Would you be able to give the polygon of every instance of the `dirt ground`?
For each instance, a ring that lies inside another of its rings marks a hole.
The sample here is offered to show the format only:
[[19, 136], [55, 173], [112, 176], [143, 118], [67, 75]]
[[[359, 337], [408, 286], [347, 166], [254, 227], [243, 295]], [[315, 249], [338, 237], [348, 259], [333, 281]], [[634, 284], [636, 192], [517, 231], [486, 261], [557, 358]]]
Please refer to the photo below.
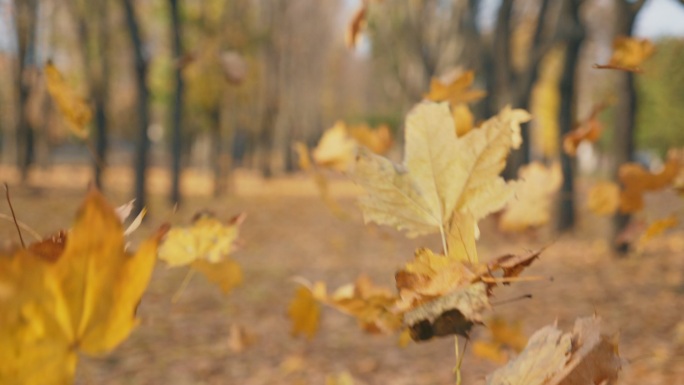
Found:
[[[196, 274], [174, 303], [172, 299], [188, 271], [159, 265], [139, 310], [141, 325], [124, 344], [105, 357], [81, 359], [77, 384], [164, 384], [168, 385], [211, 384], [324, 384], [327, 375], [349, 372], [357, 384], [453, 384], [454, 348], [452, 337], [399, 348], [396, 337], [363, 335], [352, 318], [324, 308], [321, 329], [312, 341], [291, 338], [286, 309], [297, 285], [291, 280], [296, 276], [326, 281], [331, 288], [354, 280], [361, 272], [391, 287], [395, 270], [412, 257], [415, 248], [425, 245], [437, 250], [440, 243], [437, 237], [409, 239], [389, 228], [364, 225], [354, 199], [359, 190], [344, 181], [331, 186], [348, 217], [342, 220], [333, 215], [316, 195], [313, 185], [304, 175], [266, 182], [242, 173], [234, 182], [235, 195], [217, 200], [195, 193], [175, 214], [156, 188], [151, 197], [149, 219], [136, 235], [142, 238], [163, 222], [184, 223], [196, 211], [207, 208], [226, 220], [241, 211], [248, 214], [241, 233], [242, 247], [233, 256], [244, 267], [245, 283], [227, 296]], [[620, 384], [684, 384], [684, 233], [680, 230], [656, 238], [639, 253], [619, 260], [612, 255], [605, 237], [608, 222], [580, 210], [580, 228], [573, 234], [557, 237], [544, 230], [515, 237], [498, 232], [492, 220], [484, 221], [479, 249], [482, 260], [508, 253], [518, 253], [552, 244], [525, 274], [547, 277], [541, 281], [520, 283], [495, 291], [499, 300], [530, 293], [534, 298], [494, 307], [492, 314], [511, 320], [520, 320], [528, 337], [539, 327], [555, 322], [568, 331], [576, 317], [598, 314], [603, 318], [606, 332], [619, 334], [620, 354], [626, 361]], [[34, 187], [12, 188], [12, 199], [19, 218], [43, 235], [69, 226], [86, 186], [72, 183], [80, 189], [50, 188], [35, 182]], [[485, 376], [498, 366], [467, 352], [462, 366], [463, 384], [483, 384]], [[257, 340], [240, 353], [232, 351], [228, 336], [233, 323], [243, 326]], [[110, 177], [107, 194], [115, 205], [128, 201], [127, 187]], [[17, 237], [12, 224], [3, 220], [0, 229], [5, 240]], [[475, 328], [472, 339], [486, 338], [485, 328]], [[0, 175], [11, 182], [14, 176], [0, 170]]]

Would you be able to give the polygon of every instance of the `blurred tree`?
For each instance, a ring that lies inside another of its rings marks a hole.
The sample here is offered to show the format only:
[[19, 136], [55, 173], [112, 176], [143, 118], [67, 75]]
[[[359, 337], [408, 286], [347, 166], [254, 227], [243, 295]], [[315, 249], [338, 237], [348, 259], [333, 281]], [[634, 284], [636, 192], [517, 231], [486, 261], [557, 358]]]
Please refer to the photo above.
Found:
[[[563, 148], [563, 137], [574, 128], [577, 117], [576, 113], [578, 93], [577, 86], [577, 77], [580, 52], [586, 34], [584, 25], [580, 15], [580, 8], [585, 0], [564, 0], [561, 19], [559, 23], [559, 30], [565, 41], [565, 53], [562, 73], [559, 85], [560, 99], [560, 106], [558, 118], [559, 126], [559, 133], [558, 138], [559, 148]], [[573, 228], [575, 221], [574, 192], [574, 159], [569, 156], [564, 151], [560, 151], [561, 166], [563, 177], [560, 193], [557, 223], [557, 229], [562, 232]]]
[[27, 180], [29, 168], [34, 159], [34, 132], [28, 117], [28, 104], [30, 91], [38, 72], [36, 60], [36, 44], [38, 5], [38, 0], [22, 0], [15, 2], [16, 10], [15, 24], [18, 47], [16, 74], [16, 85], [18, 101], [16, 138], [17, 163], [20, 171], [22, 183]]
[[169, 5], [171, 22], [170, 29], [172, 47], [172, 54], [174, 66], [174, 72], [175, 86], [173, 106], [171, 108], [171, 179], [171, 190], [170, 195], [171, 203], [175, 204], [179, 204], [181, 200], [180, 183], [181, 161], [181, 151], [183, 112], [183, 102], [184, 84], [182, 72], [183, 68], [182, 61], [184, 57], [182, 38], [182, 23], [180, 17], [180, 0], [169, 0]]
[[94, 174], [94, 183], [102, 190], [102, 179], [106, 163], [108, 142], [107, 115], [107, 105], [110, 76], [109, 43], [109, 0], [90, 0], [86, 1], [72, 0], [67, 0], [66, 3], [77, 28], [77, 36], [81, 50], [82, 59], [88, 86], [88, 92], [94, 103], [95, 145]]
[[[620, 165], [634, 160], [635, 146], [635, 126], [638, 106], [634, 72], [625, 72], [620, 75], [617, 86], [618, 92], [618, 100], [616, 110], [614, 137], [614, 154], [612, 171], [613, 177], [617, 180]], [[627, 0], [615, 0], [616, 14], [616, 34], [623, 36], [632, 36], [636, 18], [646, 0], [631, 1]], [[614, 218], [614, 232], [615, 238], [622, 232], [629, 222], [629, 215], [617, 213]], [[624, 253], [628, 251], [629, 245], [613, 243], [617, 252]]]
[[149, 89], [147, 83], [147, 72], [148, 64], [138, 20], [133, 5], [132, 0], [121, 0], [124, 8], [124, 12], [128, 31], [133, 51], [138, 103], [138, 138], [134, 168], [135, 172], [135, 202], [134, 213], [138, 213], [146, 206], [146, 176], [148, 161], [148, 156], [150, 145], [150, 140], [148, 134], [148, 129], [150, 124], [149, 105]]

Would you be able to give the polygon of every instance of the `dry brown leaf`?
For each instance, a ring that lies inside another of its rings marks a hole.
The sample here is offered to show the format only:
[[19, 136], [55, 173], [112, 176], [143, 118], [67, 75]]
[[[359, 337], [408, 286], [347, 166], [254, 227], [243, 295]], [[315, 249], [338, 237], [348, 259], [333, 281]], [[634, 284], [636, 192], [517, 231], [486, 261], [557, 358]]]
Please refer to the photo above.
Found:
[[355, 11], [350, 21], [347, 26], [345, 34], [345, 42], [348, 48], [355, 48], [357, 44], [361, 34], [362, 29], [365, 27], [368, 4], [368, 0], [362, 0], [362, 2], [358, 9]]
[[499, 224], [500, 229], [504, 231], [521, 231], [546, 224], [550, 218], [553, 197], [560, 187], [563, 180], [560, 164], [556, 163], [549, 167], [545, 166], [538, 162], [534, 162], [519, 169], [518, 174], [519, 179], [515, 189], [515, 197], [509, 201], [501, 218]]
[[644, 61], [653, 55], [655, 51], [655, 47], [651, 41], [647, 39], [641, 39], [632, 37], [618, 36], [613, 40], [613, 52], [608, 64], [604, 65], [595, 65], [594, 68], [605, 69], [614, 69], [632, 72], [642, 72], [641, 66]]
[[526, 347], [517, 358], [488, 376], [486, 380], [488, 385], [579, 385], [612, 384], [616, 382], [621, 365], [621, 360], [617, 353], [617, 346], [613, 339], [600, 333], [600, 320], [596, 317], [588, 317], [576, 320], [573, 332], [563, 333], [554, 325], [545, 327], [536, 332], [530, 339]]
[[90, 107], [85, 99], [77, 95], [76, 93], [63, 77], [57, 68], [49, 61], [45, 64], [44, 71], [48, 91], [56, 104], [60, 112], [68, 124], [69, 130], [76, 136], [81, 139], [85, 139], [89, 136], [88, 125], [92, 119], [92, 112]]
[[[481, 322], [481, 313], [489, 308], [488, 298], [493, 287], [499, 282], [505, 283], [516, 277], [540, 255], [541, 250], [521, 256], [513, 255], [505, 255], [485, 264], [475, 265], [441, 255], [436, 255], [427, 249], [418, 249], [413, 262], [408, 263], [404, 269], [399, 271], [395, 277], [400, 296], [393, 308], [404, 313], [404, 324], [409, 328], [412, 338], [417, 341], [427, 340], [433, 337], [455, 334], [466, 336], [473, 325]], [[493, 277], [497, 271], [502, 271], [502, 277]]]
[[598, 103], [592, 110], [589, 116], [570, 132], [563, 137], [563, 149], [565, 153], [571, 156], [575, 156], [579, 144], [585, 141], [593, 143], [599, 140], [603, 130], [603, 126], [597, 116], [608, 107], [609, 103]]
[[663, 170], [658, 173], [651, 173], [636, 163], [627, 163], [620, 166], [619, 173], [619, 179], [623, 186], [620, 198], [620, 210], [624, 213], [632, 213], [641, 210], [644, 204], [642, 195], [646, 192], [658, 191], [671, 185], [679, 173], [680, 165], [676, 159], [669, 159], [665, 164]]
[[600, 215], [611, 215], [616, 212], [620, 205], [620, 189], [618, 185], [612, 182], [603, 181], [595, 184], [589, 191], [588, 196], [587, 207], [594, 213]]

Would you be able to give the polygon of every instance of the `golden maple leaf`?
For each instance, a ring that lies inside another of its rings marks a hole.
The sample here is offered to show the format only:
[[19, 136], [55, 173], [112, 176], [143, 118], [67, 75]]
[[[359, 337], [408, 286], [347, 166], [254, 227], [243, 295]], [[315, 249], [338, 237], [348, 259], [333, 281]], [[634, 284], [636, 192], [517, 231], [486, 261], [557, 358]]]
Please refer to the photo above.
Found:
[[115, 211], [96, 190], [91, 190], [81, 207], [73, 227], [70, 231], [41, 242], [36, 246], [19, 250], [11, 257], [0, 258], [0, 287], [6, 288], [0, 298], [0, 383], [30, 385], [68, 384], [72, 382], [79, 352], [91, 355], [106, 353], [123, 341], [137, 324], [135, 312], [153, 270], [157, 246], [163, 231], [145, 242], [133, 256], [126, 252], [122, 225]]
[[49, 61], [45, 64], [44, 71], [48, 91], [52, 98], [55, 102], [60, 112], [68, 124], [69, 130], [76, 136], [81, 139], [86, 139], [89, 134], [87, 126], [92, 118], [92, 112], [90, 107], [85, 99], [77, 95], [56, 67]]
[[618, 36], [613, 40], [613, 52], [608, 64], [604, 65], [595, 65], [594, 68], [605, 69], [614, 69], [632, 72], [642, 72], [641, 66], [644, 61], [653, 55], [655, 51], [655, 47], [651, 41], [647, 39], [641, 39], [632, 37]]
[[357, 278], [355, 283], [341, 286], [332, 293], [328, 295], [325, 283], [320, 281], [312, 284], [304, 280], [299, 280], [300, 286], [297, 290], [295, 297], [291, 302], [288, 313], [293, 323], [293, 335], [304, 334], [311, 338], [316, 332], [320, 316], [320, 309], [319, 304], [323, 304], [356, 318], [364, 331], [372, 333], [391, 333], [399, 330], [402, 326], [401, 315], [390, 310], [398, 298], [389, 290], [375, 285], [367, 276], [362, 275]]
[[[360, 145], [365, 146], [373, 152], [379, 154], [385, 153], [392, 146], [392, 137], [388, 125], [382, 125], [373, 130], [366, 124], [351, 126], [347, 126], [343, 121], [337, 121], [330, 129], [326, 130], [313, 151], [312, 156], [315, 164], [323, 168], [327, 168], [342, 172], [346, 172], [353, 163], [356, 152], [356, 148]], [[300, 154], [302, 150], [295, 148]]]
[[464, 135], [474, 127], [474, 117], [467, 103], [479, 100], [486, 96], [486, 91], [470, 89], [474, 81], [475, 77], [474, 71], [463, 71], [458, 68], [451, 71], [444, 76], [432, 79], [430, 85], [430, 90], [424, 97], [428, 100], [438, 102], [445, 101], [449, 102], [455, 124], [457, 137]]
[[476, 222], [490, 213], [501, 209], [513, 195], [513, 187], [499, 176], [505, 165], [506, 158], [510, 150], [520, 145], [520, 123], [529, 120], [529, 115], [525, 111], [506, 108], [474, 130], [461, 137], [456, 136], [450, 112], [446, 103], [423, 102], [415, 107], [407, 117], [405, 131], [405, 159], [402, 165], [395, 164], [387, 159], [360, 148], [352, 176], [369, 194], [360, 199], [365, 221], [388, 225], [407, 232], [411, 236], [440, 232], [450, 256], [463, 259], [478, 260], [475, 248]]
[[241, 267], [233, 260], [229, 258], [230, 253], [234, 250], [239, 231], [239, 226], [245, 220], [246, 214], [239, 214], [226, 224], [207, 214], [200, 214], [190, 226], [173, 226], [168, 232], [159, 247], [158, 254], [159, 259], [163, 260], [172, 267], [189, 265], [194, 269], [204, 274], [208, 280], [218, 285], [224, 293], [228, 293], [235, 287], [241, 284], [243, 279]]
[[500, 219], [499, 226], [503, 231], [522, 231], [531, 227], [537, 227], [545, 224], [549, 221], [553, 195], [557, 192], [561, 185], [563, 179], [559, 163], [547, 167], [538, 162], [534, 162], [519, 169], [518, 173], [519, 181], [515, 189], [515, 197], [509, 201]]

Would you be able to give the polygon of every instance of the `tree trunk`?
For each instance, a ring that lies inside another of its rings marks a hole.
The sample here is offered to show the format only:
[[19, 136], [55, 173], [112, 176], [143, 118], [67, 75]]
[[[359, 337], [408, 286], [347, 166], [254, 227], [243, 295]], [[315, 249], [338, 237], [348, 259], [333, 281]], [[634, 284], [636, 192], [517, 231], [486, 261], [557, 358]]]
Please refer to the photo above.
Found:
[[17, 163], [20, 173], [22, 183], [26, 181], [30, 165], [34, 162], [34, 133], [27, 116], [27, 103], [32, 84], [35, 76], [36, 56], [35, 38], [36, 38], [38, 4], [36, 0], [24, 0], [15, 3], [17, 7], [16, 32], [18, 39], [18, 60], [16, 80], [18, 102], [16, 139]]
[[[172, 137], [171, 140], [171, 187], [170, 198], [172, 204], [179, 204], [181, 200], [180, 184], [181, 162], [181, 148], [183, 109], [183, 100], [184, 84], [182, 74], [182, 67], [176, 64], [175, 75], [175, 80], [176, 86], [171, 116]], [[171, 37], [173, 44], [173, 56], [177, 62], [183, 57], [182, 35], [181, 31], [182, 25], [180, 18], [179, 5], [179, 0], [170, 0], [169, 4], [171, 13]]]
[[148, 162], [148, 156], [150, 145], [150, 141], [147, 132], [149, 125], [149, 90], [146, 82], [147, 66], [140, 29], [133, 5], [131, 0], [122, 0], [124, 7], [126, 22], [128, 27], [128, 31], [134, 53], [135, 70], [138, 101], [138, 115], [139, 120], [138, 137], [134, 167], [135, 173], [135, 199], [134, 214], [138, 213], [146, 206], [146, 173]]
[[[612, 175], [617, 180], [620, 165], [634, 160], [635, 142], [635, 130], [637, 107], [637, 95], [633, 73], [627, 72], [620, 75], [620, 79], [617, 87], [620, 91], [616, 111], [614, 138], [614, 157]], [[634, 24], [638, 13], [646, 0], [631, 2], [624, 0], [616, 0], [617, 16], [617, 33], [626, 36], [632, 36]], [[614, 216], [614, 240], [624, 230], [630, 219], [629, 215], [619, 213]], [[620, 244], [613, 242], [614, 250], [621, 254], [627, 253], [629, 244]]]
[[[566, 20], [563, 26], [565, 35], [567, 36], [564, 63], [559, 86], [560, 99], [559, 114], [559, 148], [563, 149], [563, 137], [573, 129], [576, 116], [576, 103], [578, 94], [577, 87], [577, 77], [579, 58], [585, 35], [585, 28], [580, 17], [579, 10], [583, 0], [565, 0], [563, 13]], [[575, 164], [574, 159], [561, 150], [560, 154], [563, 179], [560, 193], [557, 223], [557, 229], [562, 232], [570, 230], [574, 227], [575, 221], [574, 190], [574, 172]]]

